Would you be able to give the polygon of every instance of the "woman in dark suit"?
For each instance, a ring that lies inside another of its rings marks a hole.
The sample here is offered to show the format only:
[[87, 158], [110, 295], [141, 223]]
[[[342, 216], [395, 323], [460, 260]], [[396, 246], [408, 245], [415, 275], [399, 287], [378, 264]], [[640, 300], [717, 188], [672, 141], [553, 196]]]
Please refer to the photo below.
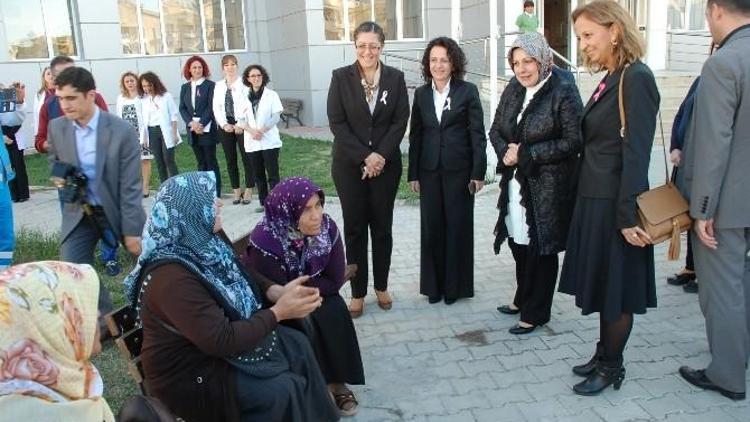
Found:
[[196, 158], [198, 171], [213, 171], [215, 175], [217, 184], [217, 197], [221, 198], [221, 177], [216, 154], [216, 147], [218, 140], [216, 134], [218, 129], [214, 123], [213, 102], [215, 83], [208, 79], [210, 72], [207, 64], [204, 59], [198, 56], [191, 56], [186, 62], [183, 68], [183, 75], [187, 81], [181, 88], [179, 103], [180, 114], [187, 127], [188, 139]]
[[436, 303], [443, 299], [446, 304], [452, 304], [459, 298], [473, 297], [473, 220], [474, 194], [483, 188], [486, 168], [486, 142], [481, 103], [477, 87], [463, 80], [466, 64], [465, 55], [456, 42], [448, 37], [439, 37], [430, 41], [423, 55], [422, 64], [423, 77], [426, 83], [415, 91], [411, 117], [408, 178], [412, 191], [420, 193], [421, 236], [420, 292], [428, 297], [429, 303]]
[[521, 313], [518, 325], [509, 330], [514, 334], [525, 334], [549, 322], [558, 269], [558, 253], [564, 250], [575, 196], [570, 181], [574, 174], [576, 158], [582, 147], [579, 124], [583, 106], [576, 86], [552, 71], [550, 47], [542, 34], [531, 32], [518, 35], [508, 53], [508, 61], [515, 77], [503, 92], [489, 136], [500, 162], [499, 167], [502, 173], [500, 184], [501, 193], [498, 202], [499, 216], [495, 229], [495, 253], [499, 252], [500, 246], [506, 239], [516, 262], [517, 290], [512, 304], [498, 307], [499, 312], [510, 314]]
[[354, 33], [357, 61], [351, 65], [334, 70], [328, 94], [327, 107], [330, 129], [334, 133], [332, 175], [341, 203], [344, 222], [344, 235], [348, 264], [358, 264], [357, 274], [352, 281], [352, 301], [349, 306], [352, 317], [356, 318], [363, 312], [368, 280], [368, 229], [372, 235], [373, 275], [378, 304], [384, 310], [391, 309], [392, 301], [387, 288], [393, 241], [392, 236], [393, 207], [402, 171], [400, 144], [404, 135], [409, 115], [408, 97], [403, 72], [381, 63], [380, 54], [386, 39], [382, 27], [373, 22], [364, 22], [357, 27]]
[[[572, 15], [585, 65], [595, 71], [606, 71], [606, 75], [584, 109], [581, 127], [584, 143], [577, 194], [560, 281], [560, 291], [575, 296], [577, 305], [585, 315], [598, 311], [600, 322], [600, 337], [594, 357], [587, 363], [573, 368], [573, 373], [587, 378], [573, 388], [580, 395], [596, 395], [611, 384], [617, 390], [624, 379], [623, 352], [632, 329], [634, 313], [643, 314], [648, 308], [656, 306], [653, 247], [647, 233], [638, 226], [636, 197], [648, 189], [648, 170], [660, 98], [652, 71], [639, 60], [645, 53], [644, 42], [630, 15], [616, 2], [596, 0], [576, 9]], [[624, 76], [623, 97], [626, 124], [622, 135], [618, 103], [618, 84]]]

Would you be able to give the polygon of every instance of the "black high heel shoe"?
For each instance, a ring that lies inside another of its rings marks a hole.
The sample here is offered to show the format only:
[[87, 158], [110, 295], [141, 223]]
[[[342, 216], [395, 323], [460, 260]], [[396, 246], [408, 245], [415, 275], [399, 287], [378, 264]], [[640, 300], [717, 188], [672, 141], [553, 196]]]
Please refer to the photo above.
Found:
[[590, 396], [596, 395], [600, 393], [609, 386], [612, 385], [615, 390], [619, 390], [624, 379], [625, 369], [622, 364], [621, 359], [615, 362], [600, 360], [595, 371], [584, 380], [573, 387], [574, 392], [579, 395]]
[[604, 350], [600, 342], [597, 342], [595, 354], [593, 356], [587, 363], [581, 365], [577, 365], [572, 368], [572, 372], [578, 376], [587, 377], [593, 373], [596, 369], [596, 365], [600, 360], [603, 355]]

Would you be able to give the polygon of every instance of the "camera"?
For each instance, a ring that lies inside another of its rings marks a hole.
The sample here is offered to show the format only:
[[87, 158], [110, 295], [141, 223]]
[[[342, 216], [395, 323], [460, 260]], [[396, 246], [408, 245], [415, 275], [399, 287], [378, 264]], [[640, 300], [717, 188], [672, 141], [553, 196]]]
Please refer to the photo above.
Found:
[[87, 191], [88, 179], [81, 169], [71, 164], [63, 162], [57, 161], [53, 163], [50, 180], [58, 189], [62, 201], [66, 203], [78, 203], [83, 204], [87, 203]]
[[87, 190], [88, 178], [80, 168], [68, 163], [57, 161], [52, 166], [50, 181], [58, 188], [60, 200], [65, 203], [81, 205], [86, 217], [92, 221], [101, 240], [99, 257], [104, 264], [106, 273], [111, 276], [115, 276], [120, 273], [121, 267], [117, 260], [118, 241], [108, 222], [102, 207], [89, 204]]
[[0, 113], [12, 112], [16, 110], [17, 96], [17, 90], [15, 86], [8, 88], [0, 88]]

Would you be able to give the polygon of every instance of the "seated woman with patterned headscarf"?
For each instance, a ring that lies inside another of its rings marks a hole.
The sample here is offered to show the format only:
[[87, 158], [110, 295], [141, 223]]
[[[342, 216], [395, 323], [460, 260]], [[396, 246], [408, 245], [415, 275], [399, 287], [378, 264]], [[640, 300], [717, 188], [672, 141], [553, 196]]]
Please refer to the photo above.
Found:
[[114, 422], [114, 417], [106, 401], [102, 397], [104, 383], [89, 358], [101, 351], [97, 320], [97, 310], [99, 283], [95, 270], [91, 266], [49, 261], [23, 264], [10, 267], [0, 273], [0, 421], [49, 421]]
[[169, 178], [157, 193], [152, 211], [143, 233], [143, 251], [133, 271], [126, 280], [128, 296], [133, 306], [139, 310], [144, 332], [141, 356], [148, 392], [163, 402], [174, 414], [190, 421], [247, 421], [336, 421], [339, 416], [328, 393], [308, 341], [300, 332], [277, 324], [281, 320], [302, 318], [321, 305], [318, 289], [301, 285], [306, 279], [293, 280], [270, 309], [262, 309], [262, 298], [269, 286], [260, 285], [243, 270], [233, 254], [232, 248], [221, 236], [220, 200], [216, 199], [216, 181], [213, 172], [193, 172]]
[[276, 185], [264, 202], [265, 214], [250, 235], [245, 261], [250, 271], [256, 271], [277, 284], [269, 289], [268, 297], [274, 302], [276, 295], [274, 291], [281, 292], [298, 277], [310, 277], [305, 285], [318, 288], [323, 299], [321, 307], [312, 312], [308, 318], [287, 323], [304, 331], [310, 340], [325, 379], [343, 416], [353, 416], [357, 411], [358, 403], [353, 393], [345, 384], [364, 384], [364, 372], [355, 328], [346, 304], [339, 291], [345, 280], [345, 255], [341, 235], [334, 220], [323, 212], [325, 197], [322, 189], [306, 178], [296, 177], [287, 179]]

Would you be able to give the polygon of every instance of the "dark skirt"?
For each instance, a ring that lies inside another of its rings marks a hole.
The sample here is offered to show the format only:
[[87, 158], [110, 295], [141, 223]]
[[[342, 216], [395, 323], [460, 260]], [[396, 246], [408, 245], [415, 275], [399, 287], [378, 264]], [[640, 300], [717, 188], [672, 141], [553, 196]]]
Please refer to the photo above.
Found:
[[653, 245], [642, 248], [632, 246], [625, 241], [616, 225], [616, 199], [605, 199], [585, 198], [579, 196], [576, 202], [567, 242], [567, 249], [564, 259], [559, 286], [559, 292], [575, 295], [576, 306], [582, 309], [582, 314], [586, 315], [598, 311], [606, 321], [615, 321], [624, 313], [644, 314], [647, 308], [656, 307], [656, 296]]
[[365, 385], [364, 372], [356, 331], [346, 304], [344, 300], [340, 295], [324, 296], [321, 307], [312, 313], [305, 319], [290, 321], [289, 325], [304, 332], [309, 339], [314, 351], [325, 380], [328, 384], [335, 383], [344, 383], [354, 385]]
[[272, 422], [339, 421], [339, 413], [332, 401], [326, 385], [318, 368], [308, 342], [304, 335], [290, 328], [279, 326], [276, 330], [278, 345], [288, 364], [288, 370], [272, 377], [258, 377], [250, 375], [245, 371], [236, 371], [237, 393], [237, 400], [242, 422], [265, 421]]

